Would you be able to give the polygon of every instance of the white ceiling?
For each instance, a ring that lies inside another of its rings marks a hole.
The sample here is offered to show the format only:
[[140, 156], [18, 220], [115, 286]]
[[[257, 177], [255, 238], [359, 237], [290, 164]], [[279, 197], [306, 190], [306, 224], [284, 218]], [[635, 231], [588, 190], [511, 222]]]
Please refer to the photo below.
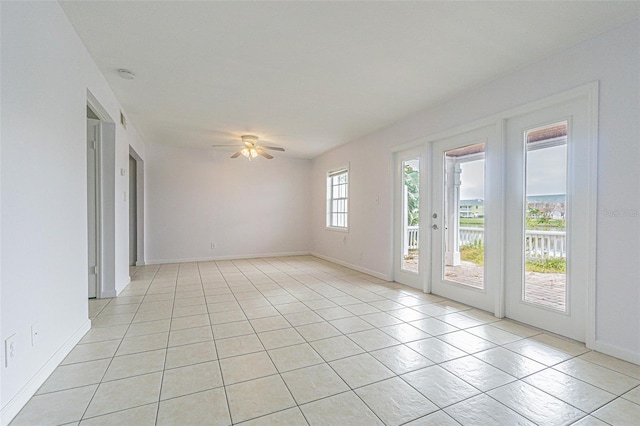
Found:
[[[492, 79], [640, 16], [640, 2], [438, 2], [243, 2], [61, 1], [62, 7], [146, 143], [198, 146], [239, 142], [239, 135], [250, 133], [285, 148], [290, 156], [310, 158], [391, 124], [416, 111], [434, 105], [462, 91]], [[123, 80], [115, 71], [123, 67], [136, 73], [136, 80]]]

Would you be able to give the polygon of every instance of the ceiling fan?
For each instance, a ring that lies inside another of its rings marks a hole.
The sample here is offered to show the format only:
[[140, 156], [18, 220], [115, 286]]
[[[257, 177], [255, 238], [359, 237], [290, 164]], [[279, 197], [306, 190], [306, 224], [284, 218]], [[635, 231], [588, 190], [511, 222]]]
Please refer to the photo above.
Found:
[[[268, 159], [273, 159], [274, 157], [263, 150], [286, 151], [282, 148], [262, 145], [258, 145], [258, 137], [253, 135], [242, 135], [241, 139], [244, 145], [240, 150], [232, 155], [231, 158], [236, 158], [242, 155], [246, 157], [250, 160], [260, 155]], [[220, 147], [231, 146], [238, 147], [237, 143], [236, 145], [213, 145], [213, 147]]]

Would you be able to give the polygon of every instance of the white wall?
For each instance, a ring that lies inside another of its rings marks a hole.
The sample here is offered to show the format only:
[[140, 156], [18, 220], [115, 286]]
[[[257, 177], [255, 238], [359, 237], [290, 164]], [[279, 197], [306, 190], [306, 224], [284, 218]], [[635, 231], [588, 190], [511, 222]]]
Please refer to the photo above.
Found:
[[[597, 258], [597, 340], [599, 349], [640, 362], [640, 289], [638, 278], [640, 274], [640, 226], [638, 214], [640, 210], [640, 119], [640, 48], [640, 22], [635, 21], [546, 59], [460, 95], [439, 106], [419, 112], [395, 124], [314, 159], [312, 173], [312, 251], [391, 277], [392, 263], [392, 225], [390, 148], [417, 140], [595, 80], [600, 80], [598, 179]], [[324, 229], [325, 189], [325, 173], [332, 167], [347, 161], [352, 163], [351, 228], [346, 245], [340, 235]], [[380, 206], [371, 203], [379, 196]]]
[[[392, 279], [389, 245], [392, 239], [391, 212], [392, 165], [389, 152], [384, 145], [371, 145], [367, 142], [349, 144], [314, 160], [311, 176], [312, 200], [311, 229], [313, 245], [312, 250], [314, 254], [360, 270], [388, 280]], [[350, 217], [348, 233], [326, 229], [326, 175], [328, 171], [349, 163], [349, 203]]]
[[[180, 148], [149, 144], [147, 148], [146, 173], [146, 262], [161, 262], [277, 255], [289, 253], [309, 253], [309, 160], [290, 159], [280, 155], [271, 160], [257, 158], [250, 162], [243, 157], [230, 159], [231, 152], [216, 151], [212, 149]], [[211, 243], [217, 244], [215, 250], [210, 248]]]
[[[17, 340], [17, 357], [14, 365], [0, 369], [1, 389], [2, 423], [8, 422], [88, 328], [87, 289], [86, 148], [86, 117], [87, 89], [93, 94], [111, 117], [117, 122], [120, 107], [114, 95], [62, 11], [57, 2], [2, 2], [1, 106], [1, 246], [1, 341], [15, 333]], [[131, 143], [139, 154], [144, 155], [144, 145], [131, 126], [127, 132], [116, 124], [116, 164], [115, 201], [116, 243], [116, 288], [122, 288], [128, 280], [128, 208], [122, 194], [128, 190], [128, 178], [119, 174], [120, 168], [128, 169], [128, 148]], [[30, 329], [35, 321], [40, 325], [39, 346], [31, 348]]]

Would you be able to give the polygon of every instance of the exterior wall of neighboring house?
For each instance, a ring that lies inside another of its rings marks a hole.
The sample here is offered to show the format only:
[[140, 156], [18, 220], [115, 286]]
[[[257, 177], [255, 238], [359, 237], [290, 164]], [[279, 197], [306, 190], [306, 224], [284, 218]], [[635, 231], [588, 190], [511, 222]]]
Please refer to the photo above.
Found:
[[484, 205], [483, 200], [461, 200], [459, 206], [460, 217], [471, 218], [484, 217]]

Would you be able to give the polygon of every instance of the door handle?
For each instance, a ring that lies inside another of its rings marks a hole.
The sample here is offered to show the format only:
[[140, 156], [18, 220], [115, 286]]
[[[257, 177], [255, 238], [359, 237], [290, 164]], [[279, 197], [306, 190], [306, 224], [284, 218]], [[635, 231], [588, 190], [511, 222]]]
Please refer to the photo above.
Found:
[[433, 224], [432, 227], [433, 230], [438, 230], [439, 228], [437, 224]]

